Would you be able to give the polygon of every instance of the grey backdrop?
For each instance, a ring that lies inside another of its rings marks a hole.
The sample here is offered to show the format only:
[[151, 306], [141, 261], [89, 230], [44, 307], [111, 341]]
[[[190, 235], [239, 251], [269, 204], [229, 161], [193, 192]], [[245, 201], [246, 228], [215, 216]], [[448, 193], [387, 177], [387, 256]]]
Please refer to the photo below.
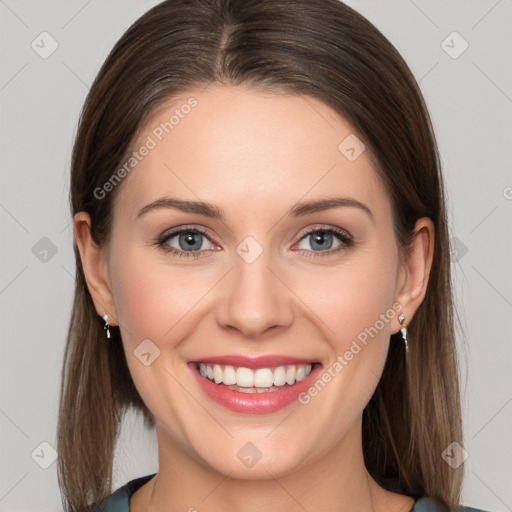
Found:
[[[60, 371], [74, 283], [71, 222], [67, 202], [70, 155], [79, 112], [93, 78], [113, 44], [137, 17], [158, 2], [139, 0], [0, 0], [1, 191], [0, 196], [1, 248], [0, 305], [2, 344], [0, 379], [0, 511], [62, 511], [56, 478], [55, 443]], [[512, 415], [511, 342], [512, 277], [511, 273], [512, 235], [511, 115], [512, 111], [511, 38], [512, 1], [351, 0], [350, 4], [376, 24], [402, 53], [420, 83], [431, 112], [439, 142], [448, 191], [456, 290], [466, 337], [459, 333], [460, 344], [467, 347], [467, 372], [463, 365], [463, 394], [467, 460], [463, 503], [493, 511], [512, 510]], [[130, 415], [125, 422], [116, 454], [115, 487], [135, 477], [157, 471], [155, 433], [145, 431], [138, 416]], [[466, 457], [457, 445], [446, 463]]]

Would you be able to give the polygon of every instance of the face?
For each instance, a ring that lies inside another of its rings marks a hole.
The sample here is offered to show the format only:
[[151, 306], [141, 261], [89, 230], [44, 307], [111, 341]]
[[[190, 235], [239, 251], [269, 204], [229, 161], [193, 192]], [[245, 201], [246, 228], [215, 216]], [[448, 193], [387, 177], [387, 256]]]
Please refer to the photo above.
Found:
[[[351, 126], [324, 104], [312, 98], [257, 91], [239, 87], [219, 86], [184, 94], [156, 112], [140, 132], [135, 148], [149, 148], [120, 184], [115, 203], [112, 236], [106, 250], [115, 321], [119, 324], [129, 368], [136, 386], [169, 443], [201, 464], [238, 478], [263, 478], [282, 475], [334, 454], [358, 438], [362, 411], [376, 388], [384, 365], [391, 332], [396, 332], [396, 300], [401, 278], [399, 254], [393, 230], [390, 198], [364, 150], [361, 154]], [[193, 202], [208, 203], [212, 208], [191, 207]], [[330, 199], [331, 203], [310, 207], [313, 203]]]

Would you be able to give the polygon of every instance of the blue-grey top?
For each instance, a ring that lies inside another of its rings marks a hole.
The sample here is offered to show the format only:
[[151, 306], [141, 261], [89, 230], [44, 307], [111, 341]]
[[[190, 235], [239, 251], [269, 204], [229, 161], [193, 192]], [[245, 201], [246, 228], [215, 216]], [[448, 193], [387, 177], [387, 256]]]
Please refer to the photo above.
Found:
[[[130, 512], [130, 507], [129, 502], [132, 495], [141, 487], [156, 475], [152, 474], [132, 480], [118, 489], [101, 503], [95, 512]], [[439, 510], [435, 502], [425, 497], [416, 501], [415, 505], [410, 512], [438, 512]], [[457, 510], [457, 512], [486, 512], [479, 509], [461, 506]]]

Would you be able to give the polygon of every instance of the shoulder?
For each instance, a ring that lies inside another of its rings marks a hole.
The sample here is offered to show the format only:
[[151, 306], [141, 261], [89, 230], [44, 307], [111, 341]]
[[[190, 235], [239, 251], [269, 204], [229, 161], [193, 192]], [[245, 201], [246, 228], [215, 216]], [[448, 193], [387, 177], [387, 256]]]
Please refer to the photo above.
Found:
[[102, 502], [98, 506], [93, 512], [129, 512], [130, 508], [129, 504], [131, 496], [141, 487], [151, 479], [155, 474], [144, 476], [130, 481], [123, 486], [119, 488]]
[[[441, 509], [434, 500], [427, 498], [420, 498], [416, 503], [411, 512], [439, 512]], [[464, 506], [460, 506], [455, 509], [455, 512], [487, 512], [483, 510]]]

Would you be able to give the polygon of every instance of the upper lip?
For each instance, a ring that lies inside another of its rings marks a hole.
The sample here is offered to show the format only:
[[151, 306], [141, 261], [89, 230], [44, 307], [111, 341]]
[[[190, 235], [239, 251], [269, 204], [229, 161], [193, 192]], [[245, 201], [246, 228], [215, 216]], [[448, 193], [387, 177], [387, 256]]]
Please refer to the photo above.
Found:
[[202, 363], [209, 364], [229, 365], [237, 367], [243, 367], [252, 369], [267, 368], [289, 365], [293, 365], [312, 364], [317, 361], [313, 359], [300, 358], [291, 356], [279, 355], [244, 356], [240, 355], [220, 355], [218, 356], [207, 356], [190, 361], [190, 363]]

